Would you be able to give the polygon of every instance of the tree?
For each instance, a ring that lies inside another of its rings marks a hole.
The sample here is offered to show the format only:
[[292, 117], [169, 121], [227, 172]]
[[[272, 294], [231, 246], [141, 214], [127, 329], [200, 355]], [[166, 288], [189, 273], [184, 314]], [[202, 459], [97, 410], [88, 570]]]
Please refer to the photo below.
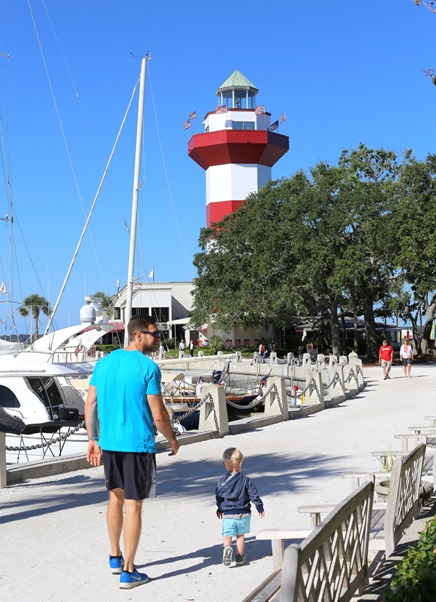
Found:
[[[406, 288], [397, 300], [397, 309], [404, 317], [412, 322], [415, 345], [419, 352], [426, 352], [429, 342], [432, 321], [436, 316], [436, 236], [434, 228], [436, 220], [436, 155], [429, 154], [424, 161], [411, 160], [403, 166], [399, 184], [401, 200], [397, 226], [399, 254], [397, 260], [397, 266], [402, 272]], [[420, 323], [424, 315], [424, 326], [421, 334]]]
[[212, 318], [218, 328], [227, 332], [232, 326], [250, 327], [271, 326], [281, 330], [285, 324], [290, 325], [289, 320], [305, 311], [308, 302], [295, 279], [295, 256], [289, 243], [300, 220], [296, 203], [294, 212], [289, 199], [297, 199], [302, 191], [310, 185], [305, 175], [300, 171], [291, 179], [268, 184], [260, 193], [250, 196], [238, 212], [225, 218], [222, 222], [200, 232], [200, 253], [195, 254], [194, 261], [198, 274], [194, 282], [194, 303], [192, 319], [198, 327]]
[[434, 1], [425, 2], [424, 0], [414, 0], [415, 5], [419, 6], [422, 5], [429, 10], [434, 13], [436, 13], [436, 2]]
[[335, 354], [345, 350], [340, 334], [340, 322], [345, 312], [351, 310], [356, 317], [364, 312], [369, 355], [375, 355], [378, 348], [374, 319], [374, 307], [386, 307], [393, 284], [396, 239], [392, 232], [392, 218], [397, 200], [394, 186], [399, 168], [395, 153], [370, 149], [361, 144], [355, 151], [343, 151], [337, 166], [320, 163], [312, 169], [309, 176], [300, 171], [289, 179], [269, 184], [258, 193], [250, 196], [240, 210], [200, 234], [200, 251], [193, 260], [199, 274], [195, 280], [193, 320], [197, 326], [212, 318], [220, 329], [227, 331], [234, 326], [250, 327], [271, 326], [279, 330], [301, 319], [308, 319], [322, 329], [329, 325], [332, 349]]
[[[398, 275], [394, 269], [397, 252], [397, 235], [395, 225], [395, 218], [399, 201], [395, 184], [400, 173], [401, 165], [398, 161], [396, 153], [382, 149], [371, 149], [361, 143], [356, 150], [342, 152], [338, 165], [341, 172], [340, 195], [344, 199], [340, 206], [344, 214], [344, 222], [345, 229], [341, 234], [344, 238], [345, 250], [337, 271], [337, 285], [347, 291], [351, 304], [351, 308], [356, 320], [356, 312], [363, 313], [365, 324], [367, 354], [371, 357], [376, 356], [379, 344], [375, 326], [375, 315], [377, 310], [384, 315], [392, 313], [389, 309], [392, 290], [398, 288]], [[405, 152], [405, 161], [410, 157], [410, 151]]]
[[39, 337], [39, 316], [41, 312], [47, 316], [51, 314], [51, 309], [47, 300], [43, 297], [37, 294], [32, 294], [23, 299], [23, 305], [17, 309], [21, 316], [26, 317], [31, 313], [33, 317], [35, 326], [34, 331], [34, 340], [37, 340]]
[[102, 309], [106, 310], [108, 316], [111, 316], [113, 312], [112, 305], [112, 301], [111, 299], [106, 293], [102, 292], [97, 292], [92, 295], [92, 297], [101, 299], [102, 303]]
[[[415, 5], [420, 6], [422, 5], [429, 10], [434, 13], [436, 13], [436, 1], [424, 2], [424, 0], [414, 0]], [[436, 85], [436, 73], [434, 68], [430, 68], [432, 69], [422, 69], [422, 70], [426, 76], [430, 77], [431, 81], [432, 81], [433, 85]]]

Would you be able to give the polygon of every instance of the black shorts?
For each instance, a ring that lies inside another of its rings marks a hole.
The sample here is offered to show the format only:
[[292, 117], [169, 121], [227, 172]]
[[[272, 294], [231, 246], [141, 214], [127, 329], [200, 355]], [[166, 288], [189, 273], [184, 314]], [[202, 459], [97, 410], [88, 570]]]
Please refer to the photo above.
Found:
[[119, 452], [103, 450], [103, 463], [106, 482], [106, 486], [108, 490], [119, 488], [124, 490], [125, 499], [140, 500], [151, 497], [156, 497], [156, 459], [154, 453], [149, 453]]
[[411, 358], [403, 358], [402, 360], [403, 366], [406, 366], [410, 364], [410, 366], [412, 362]]

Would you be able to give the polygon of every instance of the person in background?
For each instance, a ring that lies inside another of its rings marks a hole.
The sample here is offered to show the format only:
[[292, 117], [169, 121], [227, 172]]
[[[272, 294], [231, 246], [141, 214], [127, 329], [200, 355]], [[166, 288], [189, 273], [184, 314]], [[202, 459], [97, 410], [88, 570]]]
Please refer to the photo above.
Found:
[[190, 357], [193, 357], [194, 355], [194, 344], [192, 340], [191, 341], [189, 347]]
[[379, 362], [382, 367], [383, 371], [384, 379], [385, 380], [390, 378], [389, 374], [392, 366], [392, 362], [394, 353], [392, 346], [388, 343], [386, 339], [384, 339], [380, 348], [379, 349]]
[[266, 346], [263, 339], [259, 345], [259, 347], [258, 352], [261, 357], [263, 364], [265, 361], [266, 351]]
[[[93, 466], [103, 465], [109, 497], [106, 518], [111, 549], [109, 559], [109, 571], [120, 576], [119, 588], [130, 589], [145, 583], [150, 579], [145, 573], [138, 572], [134, 563], [141, 532], [143, 499], [156, 496], [156, 451], [154, 425], [167, 439], [172, 455], [177, 454], [180, 445], [175, 436], [161, 394], [161, 374], [158, 365], [146, 355], [157, 351], [160, 340], [160, 333], [156, 326], [156, 320], [150, 316], [135, 315], [128, 324], [129, 345], [126, 349], [118, 349], [98, 361], [93, 372], [85, 405], [85, 420], [89, 440], [87, 454], [88, 462]], [[119, 541], [124, 534], [124, 557]]]
[[408, 338], [404, 337], [400, 350], [400, 357], [402, 361], [404, 374], [405, 377], [411, 377], [411, 367], [413, 356], [413, 351]]

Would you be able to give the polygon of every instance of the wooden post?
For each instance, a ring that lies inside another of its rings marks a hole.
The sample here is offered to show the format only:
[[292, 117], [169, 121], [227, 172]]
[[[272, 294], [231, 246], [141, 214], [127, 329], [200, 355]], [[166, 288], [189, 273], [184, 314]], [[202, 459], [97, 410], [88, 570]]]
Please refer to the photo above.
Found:
[[330, 381], [331, 383], [336, 376], [336, 380], [334, 384], [328, 388], [328, 395], [330, 400], [342, 401], [346, 399], [346, 396], [344, 392], [343, 385], [344, 381], [343, 377], [343, 373], [340, 366], [336, 365], [334, 367], [329, 369]]
[[216, 431], [218, 426], [220, 437], [229, 434], [229, 430], [227, 406], [224, 387], [216, 385], [210, 385], [203, 388], [202, 393], [203, 399], [208, 393], [212, 396], [212, 400], [208, 400], [200, 406], [199, 429], [201, 431]]
[[271, 416], [282, 415], [284, 421], [289, 419], [289, 413], [285, 379], [278, 377], [268, 377], [267, 384], [268, 389], [274, 386], [274, 387], [267, 396], [265, 400], [265, 407], [264, 416]]
[[314, 379], [316, 386], [311, 385], [305, 394], [305, 404], [313, 404], [320, 403], [323, 409], [325, 408], [324, 391], [321, 372], [317, 371], [314, 371], [306, 373], [306, 386]]

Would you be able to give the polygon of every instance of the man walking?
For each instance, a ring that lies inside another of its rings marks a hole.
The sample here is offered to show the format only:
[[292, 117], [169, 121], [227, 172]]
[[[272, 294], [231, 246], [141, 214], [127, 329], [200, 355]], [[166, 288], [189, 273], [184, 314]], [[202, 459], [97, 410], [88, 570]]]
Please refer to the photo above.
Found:
[[392, 366], [392, 362], [394, 353], [392, 346], [388, 343], [386, 339], [384, 339], [382, 344], [379, 350], [379, 362], [382, 367], [384, 376], [384, 380], [388, 379], [390, 378], [389, 374]]
[[[85, 406], [85, 421], [89, 440], [87, 458], [91, 466], [99, 466], [103, 461], [107, 489], [110, 493], [106, 517], [111, 550], [109, 558], [109, 571], [120, 576], [120, 588], [128, 589], [141, 585], [149, 580], [147, 575], [136, 570], [134, 562], [141, 532], [143, 499], [156, 496], [155, 476], [156, 472], [154, 425], [168, 440], [172, 455], [176, 454], [180, 445], [174, 435], [169, 416], [165, 408], [161, 393], [161, 375], [159, 367], [145, 354], [157, 351], [160, 339], [155, 319], [149, 316], [135, 315], [128, 324], [129, 344], [127, 348], [114, 351], [97, 363], [92, 376]], [[121, 550], [120, 541], [122, 533], [124, 541], [124, 557]]]

